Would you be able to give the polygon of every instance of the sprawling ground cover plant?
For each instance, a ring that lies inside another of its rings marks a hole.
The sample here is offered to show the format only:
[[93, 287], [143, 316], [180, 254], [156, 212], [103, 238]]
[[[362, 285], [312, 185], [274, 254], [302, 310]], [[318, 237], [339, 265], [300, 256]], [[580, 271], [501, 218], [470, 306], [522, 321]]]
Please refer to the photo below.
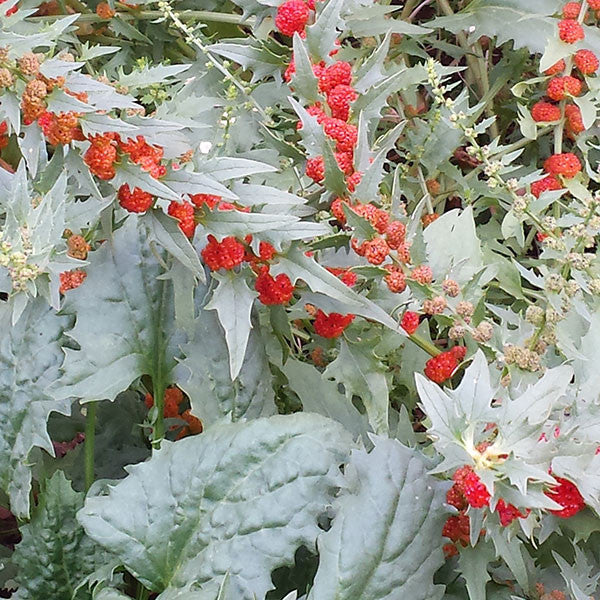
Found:
[[1, 596], [23, 599], [358, 600], [587, 600], [600, 597], [600, 266], [595, 249], [600, 232], [599, 109], [600, 1], [504, 0], [206, 0], [201, 3], [0, 0], [0, 442]]

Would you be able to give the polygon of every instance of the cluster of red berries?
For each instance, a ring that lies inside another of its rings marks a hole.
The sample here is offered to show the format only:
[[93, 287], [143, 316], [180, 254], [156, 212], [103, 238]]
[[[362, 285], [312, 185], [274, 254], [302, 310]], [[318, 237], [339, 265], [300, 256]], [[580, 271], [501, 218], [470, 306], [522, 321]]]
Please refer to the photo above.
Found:
[[[172, 425], [169, 429], [172, 431], [179, 430], [175, 439], [178, 440], [189, 435], [195, 435], [203, 432], [203, 426], [201, 420], [191, 414], [190, 408], [180, 413], [180, 408], [184, 400], [183, 394], [179, 388], [176, 387], [166, 388], [164, 395], [164, 405], [163, 414], [164, 418], [180, 419], [186, 422], [185, 426]], [[154, 405], [154, 401], [151, 394], [147, 393], [145, 397], [146, 408], [151, 409]]]
[[[574, 102], [559, 106], [551, 101], [560, 102], [580, 96], [583, 92], [584, 82], [580, 79], [596, 74], [600, 66], [598, 58], [591, 50], [578, 48], [568, 60], [562, 59], [547, 70], [545, 74], [551, 77], [547, 85], [546, 94], [548, 98], [537, 102], [531, 109], [533, 121], [545, 123], [563, 123], [568, 136], [573, 139], [585, 130], [585, 126], [580, 108]], [[560, 190], [563, 186], [558, 176], [568, 179], [575, 177], [581, 170], [581, 164], [578, 158], [571, 153], [560, 153], [552, 156], [546, 161], [544, 168], [549, 175], [531, 185], [531, 193], [538, 198], [542, 192]], [[588, 15], [581, 15], [582, 5], [578, 2], [569, 2], [564, 5], [562, 13], [563, 18], [558, 25], [559, 38], [567, 44], [574, 44], [584, 39], [585, 33], [581, 23]], [[593, 3], [588, 3], [593, 10]]]
[[296, 33], [303, 35], [305, 34], [305, 28], [309, 21], [311, 16], [311, 10], [314, 11], [315, 7], [315, 0], [310, 0], [306, 2], [303, 0], [287, 0], [278, 7], [275, 19], [275, 24], [277, 28], [283, 35], [292, 36]]
[[456, 346], [449, 350], [429, 359], [426, 363], [424, 372], [427, 377], [436, 383], [440, 384], [451, 378], [458, 367], [459, 363], [463, 360], [466, 354], [466, 348], [463, 346]]
[[400, 322], [400, 326], [410, 335], [414, 334], [417, 330], [420, 322], [420, 318], [418, 314], [414, 312], [410, 311], [406, 311], [403, 316]]
[[562, 509], [553, 510], [549, 511], [560, 518], [568, 518], [573, 516], [585, 508], [585, 501], [578, 489], [572, 482], [563, 478], [555, 476], [557, 484], [545, 493], [551, 499], [563, 507]]
[[345, 315], [333, 312], [328, 314], [318, 309], [314, 323], [315, 332], [322, 337], [331, 339], [341, 336], [345, 329], [351, 324], [355, 317], [353, 314], [347, 314]]
[[80, 270], [73, 270], [60, 273], [59, 278], [60, 282], [59, 291], [63, 294], [69, 290], [75, 289], [81, 285], [85, 279], [87, 275], [86, 271]]
[[8, 125], [6, 121], [1, 121], [0, 124], [0, 149], [1, 149], [7, 146], [9, 141], [8, 132]]
[[255, 288], [259, 295], [259, 301], [266, 305], [280, 305], [287, 304], [291, 299], [293, 295], [294, 287], [290, 279], [286, 274], [282, 273], [274, 277], [269, 272], [269, 266], [261, 266], [255, 284]]
[[[19, 6], [15, 5], [14, 6], [5, 11], [5, 16], [7, 17], [12, 15], [16, 13], [18, 9], [18, 7]], [[8, 0], [0, 0], [0, 4], [2, 4], [6, 2]]]

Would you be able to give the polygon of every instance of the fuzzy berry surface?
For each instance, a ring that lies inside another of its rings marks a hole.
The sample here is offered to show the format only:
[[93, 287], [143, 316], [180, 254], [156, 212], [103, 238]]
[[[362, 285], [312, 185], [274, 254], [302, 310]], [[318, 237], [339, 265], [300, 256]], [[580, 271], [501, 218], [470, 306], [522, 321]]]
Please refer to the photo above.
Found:
[[364, 243], [364, 256], [372, 265], [379, 265], [383, 263], [389, 254], [390, 249], [386, 242], [383, 238], [379, 237], [372, 240], [369, 240]]
[[339, 152], [353, 152], [357, 143], [358, 135], [358, 130], [356, 126], [348, 123], [340, 119], [326, 117], [322, 122], [325, 134], [336, 142], [336, 147]]
[[581, 171], [582, 167], [580, 160], [574, 153], [562, 153], [550, 156], [544, 163], [544, 170], [551, 175], [555, 176], [560, 175], [569, 179], [574, 177]]
[[330, 66], [326, 67], [319, 78], [319, 90], [327, 95], [332, 90], [339, 85], [350, 86], [352, 83], [352, 67], [349, 62], [339, 61]]
[[451, 378], [459, 364], [459, 358], [455, 350], [451, 350], [442, 353], [428, 360], [425, 366], [424, 372], [427, 377], [436, 383], [440, 384]]
[[192, 238], [194, 234], [196, 226], [194, 215], [195, 215], [194, 206], [189, 202], [185, 201], [181, 202], [173, 201], [168, 205], [168, 214], [173, 217], [179, 222], [179, 226], [182, 231], [188, 238]]
[[563, 6], [562, 13], [564, 19], [578, 19], [581, 9], [581, 2], [570, 1], [572, 2], [568, 2]]
[[562, 189], [562, 184], [555, 176], [549, 175], [537, 181], [536, 181], [531, 184], [531, 192], [537, 199], [543, 192], [550, 191], [556, 191]]
[[430, 284], [433, 280], [433, 273], [431, 268], [427, 265], [420, 265], [412, 270], [411, 276], [413, 280], [414, 280], [422, 285]]
[[344, 121], [348, 121], [350, 114], [350, 109], [353, 102], [358, 98], [358, 94], [354, 88], [349, 85], [340, 84], [329, 91], [327, 95], [327, 103], [331, 111], [332, 116], [340, 119]]
[[64, 293], [68, 291], [76, 288], [80, 286], [84, 281], [87, 275], [86, 271], [78, 270], [72, 270], [70, 271], [62, 272], [59, 276], [59, 283], [60, 281], [59, 289], [60, 293]]
[[400, 248], [405, 241], [406, 231], [406, 227], [403, 222], [397, 221], [393, 221], [388, 224], [386, 231], [386, 240], [390, 248], [397, 250]]
[[137, 187], [131, 190], [128, 184], [124, 184], [119, 188], [117, 196], [121, 207], [130, 212], [137, 213], [142, 213], [147, 211], [152, 205], [154, 201], [153, 195]]
[[105, 136], [95, 136], [91, 141], [90, 146], [84, 155], [84, 161], [87, 165], [92, 173], [97, 177], [104, 180], [111, 180], [115, 175], [114, 163], [117, 161], [117, 149], [113, 142], [112, 138]]
[[583, 120], [582, 114], [580, 108], [576, 104], [572, 104], [565, 107], [566, 128], [569, 133], [573, 135], [577, 135], [581, 133], [586, 130]]
[[340, 337], [346, 328], [351, 324], [355, 317], [353, 314], [348, 314], [344, 315], [339, 313], [333, 313], [325, 314], [322, 310], [318, 310], [314, 323], [315, 332], [322, 337], [330, 339]]
[[557, 75], [564, 72], [566, 68], [566, 63], [563, 58], [546, 70], [545, 73], [546, 75], [551, 76]]
[[581, 95], [583, 89], [583, 85], [581, 81], [573, 76], [568, 75], [563, 77], [555, 77], [549, 81], [547, 89], [547, 94], [552, 100], [559, 101], [564, 100], [568, 96], [577, 97]]
[[275, 24], [279, 32], [287, 36], [292, 36], [297, 32], [303, 32], [310, 17], [310, 10], [304, 0], [287, 0], [278, 7], [275, 20]]
[[403, 315], [399, 325], [410, 335], [414, 334], [417, 330], [419, 326], [420, 320], [419, 314], [412, 311], [406, 311]]
[[568, 518], [573, 516], [585, 508], [585, 501], [575, 484], [568, 480], [560, 477], [555, 477], [558, 484], [546, 492], [547, 496], [563, 507], [562, 509], [553, 510], [549, 511], [561, 518]]
[[325, 177], [325, 166], [324, 159], [322, 156], [318, 156], [307, 160], [306, 167], [306, 175], [310, 178], [316, 183], [319, 183], [323, 181]]
[[500, 519], [501, 525], [505, 527], [510, 525], [514, 521], [519, 518], [526, 518], [530, 512], [527, 511], [523, 512], [511, 504], [507, 504], [503, 499], [499, 499], [496, 507], [496, 511], [498, 514]]
[[561, 111], [559, 106], [547, 102], [539, 101], [531, 108], [531, 114], [534, 121], [539, 122], [554, 122], [561, 119]]
[[407, 285], [406, 280], [406, 276], [400, 267], [393, 265], [386, 265], [385, 269], [389, 272], [385, 275], [384, 280], [389, 290], [393, 293], [401, 293], [406, 289]]
[[453, 478], [458, 489], [464, 496], [469, 505], [475, 508], [482, 508], [489, 505], [490, 495], [486, 487], [475, 472], [470, 466], [463, 466], [454, 473]]
[[218, 242], [214, 236], [209, 235], [207, 244], [200, 253], [206, 265], [214, 272], [220, 269], [230, 270], [241, 264], [244, 260], [246, 253], [244, 245], [233, 236], [229, 236]]
[[255, 282], [255, 288], [259, 295], [259, 301], [265, 305], [280, 305], [287, 304], [293, 296], [294, 287], [287, 274], [282, 273], [274, 277], [270, 274], [268, 266], [262, 266]]
[[558, 23], [559, 32], [559, 36], [562, 41], [566, 43], [573, 44], [585, 38], [585, 34], [582, 25], [578, 23], [575, 19], [564, 19]]
[[584, 75], [591, 75], [596, 73], [600, 65], [599, 60], [593, 51], [585, 49], [579, 49], [574, 56], [574, 63], [578, 70]]

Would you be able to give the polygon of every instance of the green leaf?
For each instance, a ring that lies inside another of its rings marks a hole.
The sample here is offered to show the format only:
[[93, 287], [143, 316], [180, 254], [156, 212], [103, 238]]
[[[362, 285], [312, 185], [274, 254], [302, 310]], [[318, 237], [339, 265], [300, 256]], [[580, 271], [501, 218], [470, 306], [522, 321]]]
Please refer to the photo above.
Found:
[[228, 352], [223, 330], [214, 312], [202, 308], [195, 322], [193, 339], [182, 348], [185, 357], [177, 371], [177, 380], [179, 385], [187, 394], [190, 399], [193, 414], [201, 419], [205, 427], [230, 414], [233, 421], [257, 418], [275, 413], [274, 396], [269, 375], [269, 368], [260, 334], [254, 328], [250, 333], [242, 367], [236, 379], [232, 381], [228, 364], [223, 358]]
[[304, 412], [321, 414], [340, 423], [357, 438], [361, 435], [366, 442], [366, 435], [368, 424], [365, 415], [361, 414], [351, 402], [339, 390], [337, 384], [324, 378], [320, 372], [310, 364], [293, 359], [289, 359], [280, 368], [288, 380], [290, 388], [297, 394], [302, 404]]
[[473, 31], [475, 36], [487, 35], [491, 37], [498, 37], [498, 42], [503, 43], [513, 39], [515, 49], [526, 47], [533, 52], [543, 52], [547, 41], [556, 35], [556, 20], [551, 17], [557, 10], [557, 3], [553, 0], [474, 0], [462, 11], [452, 16], [437, 18], [428, 24], [432, 27], [438, 27], [446, 29], [454, 33], [465, 31]]
[[292, 215], [278, 214], [248, 213], [236, 210], [215, 210], [213, 211], [208, 211], [206, 216], [202, 219], [202, 223], [208, 233], [211, 233], [220, 239], [231, 235], [243, 238], [249, 234], [255, 234], [273, 230], [284, 230], [292, 228], [300, 219]]
[[313, 259], [307, 256], [297, 248], [293, 248], [286, 255], [279, 258], [279, 262], [270, 269], [275, 274], [283, 272], [288, 274], [293, 283], [301, 278], [313, 292], [323, 294], [348, 304], [353, 313], [372, 319], [396, 331], [400, 331], [399, 324], [382, 309], [367, 298], [356, 293], [342, 282], [335, 276]]
[[335, 361], [329, 364], [324, 373], [324, 377], [332, 378], [344, 385], [345, 391], [350, 403], [353, 395], [359, 396], [364, 404], [371, 426], [376, 433], [381, 434], [388, 432], [389, 391], [386, 375], [386, 367], [374, 356], [371, 345], [365, 344], [349, 344], [342, 339], [339, 354]]
[[152, 177], [149, 173], [145, 171], [138, 165], [127, 161], [124, 161], [116, 165], [115, 172], [114, 183], [117, 187], [127, 183], [132, 188], [137, 187], [160, 198], [164, 198], [170, 200], [181, 201], [180, 195], [160, 181]]
[[325, 170], [325, 177], [324, 184], [327, 189], [337, 194], [338, 196], [343, 197], [347, 194], [347, 188], [344, 174], [341, 170], [333, 152], [332, 146], [328, 139], [325, 139], [322, 148]]
[[173, 300], [170, 282], [157, 279], [163, 270], [152, 251], [148, 242], [149, 232], [143, 220], [130, 216], [121, 228], [97, 250], [87, 257], [90, 263], [86, 280], [79, 288], [69, 291], [64, 311], [76, 315], [76, 324], [69, 334], [79, 345], [80, 350], [66, 349], [63, 378], [53, 386], [52, 393], [56, 399], [75, 397], [87, 402], [105, 399], [113, 400], [119, 392], [124, 391], [138, 377], [145, 374], [166, 385], [170, 384], [182, 338], [174, 331]]
[[295, 72], [293, 78], [293, 83], [294, 91], [305, 101], [310, 104], [318, 102], [322, 100], [318, 87], [318, 80], [313, 71], [312, 65], [304, 42], [296, 32], [293, 39]]
[[487, 569], [489, 563], [495, 559], [495, 553], [493, 548], [490, 543], [481, 542], [475, 547], [471, 547], [461, 548], [459, 556], [460, 573], [466, 582], [469, 598], [471, 600], [487, 600], [486, 591], [486, 583], [491, 579]]
[[337, 28], [341, 28], [343, 21], [340, 17], [340, 12], [344, 4], [344, 0], [329, 0], [321, 5], [317, 18], [314, 24], [306, 28], [308, 50], [317, 63], [319, 59], [327, 59], [329, 53], [334, 47], [334, 43], [338, 36]]
[[308, 600], [434, 600], [443, 597], [444, 587], [433, 583], [434, 574], [443, 563], [441, 530], [447, 513], [444, 506], [446, 485], [427, 474], [427, 465], [419, 453], [404, 446], [395, 440], [375, 438], [375, 448], [368, 454], [363, 451], [354, 452], [346, 471], [351, 491], [343, 494], [338, 503], [338, 510], [331, 529], [320, 536], [318, 543], [320, 558], [319, 568]]
[[236, 273], [228, 272], [225, 274], [213, 273], [212, 277], [218, 281], [218, 286], [213, 293], [210, 303], [206, 305], [206, 310], [216, 310], [221, 324], [225, 332], [225, 337], [229, 353], [229, 366], [231, 379], [236, 380], [242, 368], [252, 325], [250, 315], [257, 293], [249, 288], [244, 276]]
[[229, 572], [230, 600], [251, 600], [264, 597], [271, 586], [271, 570], [292, 563], [296, 549], [302, 545], [313, 547], [320, 530], [316, 520], [332, 500], [339, 464], [345, 460], [351, 441], [340, 425], [316, 415], [295, 414], [241, 423], [215, 425], [204, 433], [173, 443], [165, 442], [149, 461], [130, 468], [130, 476], [110, 489], [105, 496], [89, 497], [78, 517], [90, 537], [115, 552], [121, 562], [136, 578], [153, 591], [171, 590], [161, 598], [174, 597], [170, 591], [208, 582], [219, 584]]
[[62, 472], [58, 471], [47, 482], [31, 521], [20, 528], [22, 539], [16, 548], [12, 559], [19, 569], [16, 579], [19, 589], [12, 597], [16, 600], [91, 600], [93, 594], [85, 589], [78, 589], [87, 577], [99, 567], [111, 560], [111, 556], [88, 537], [76, 519], [76, 513], [83, 505], [84, 494], [75, 492]]
[[[190, 271], [192, 275], [204, 282], [206, 278], [205, 276], [204, 269], [196, 251], [188, 239], [183, 233], [180, 228], [177, 221], [166, 214], [160, 209], [154, 209], [146, 213], [143, 218], [147, 221], [147, 225], [149, 230], [149, 239], [158, 243], [172, 256]], [[193, 286], [193, 282], [190, 277], [190, 286]]]
[[349, 205], [343, 203], [343, 211], [346, 217], [348, 224], [353, 230], [353, 236], [356, 236], [360, 241], [371, 240], [377, 236], [377, 231], [369, 221], [355, 212]]
[[64, 359], [60, 344], [64, 330], [70, 325], [70, 318], [58, 315], [41, 297], [30, 301], [16, 324], [11, 323], [11, 306], [0, 302], [0, 329], [3, 333], [0, 342], [0, 407], [2, 415], [0, 433], [0, 475], [3, 489], [8, 493], [12, 512], [19, 517], [26, 517], [29, 513], [31, 475], [28, 457], [32, 447], [41, 447], [53, 455], [53, 447], [46, 429], [46, 422], [51, 412], [69, 414], [71, 401], [66, 397], [57, 402], [47, 393], [46, 388], [60, 377], [60, 366]]
[[483, 256], [480, 243], [476, 231], [472, 208], [470, 206], [463, 211], [453, 210], [443, 215], [424, 230], [423, 235], [427, 248], [428, 261], [437, 279], [441, 279], [444, 275], [456, 280], [459, 284], [466, 284], [483, 266]]

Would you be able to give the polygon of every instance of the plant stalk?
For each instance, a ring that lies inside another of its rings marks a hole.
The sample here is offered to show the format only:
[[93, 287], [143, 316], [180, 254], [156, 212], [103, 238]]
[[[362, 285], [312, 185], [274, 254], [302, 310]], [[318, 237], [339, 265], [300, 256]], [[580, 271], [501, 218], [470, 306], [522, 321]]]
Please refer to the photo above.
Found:
[[85, 430], [84, 455], [85, 488], [86, 492], [89, 490], [95, 479], [95, 440], [96, 416], [97, 402], [90, 402], [87, 407]]

